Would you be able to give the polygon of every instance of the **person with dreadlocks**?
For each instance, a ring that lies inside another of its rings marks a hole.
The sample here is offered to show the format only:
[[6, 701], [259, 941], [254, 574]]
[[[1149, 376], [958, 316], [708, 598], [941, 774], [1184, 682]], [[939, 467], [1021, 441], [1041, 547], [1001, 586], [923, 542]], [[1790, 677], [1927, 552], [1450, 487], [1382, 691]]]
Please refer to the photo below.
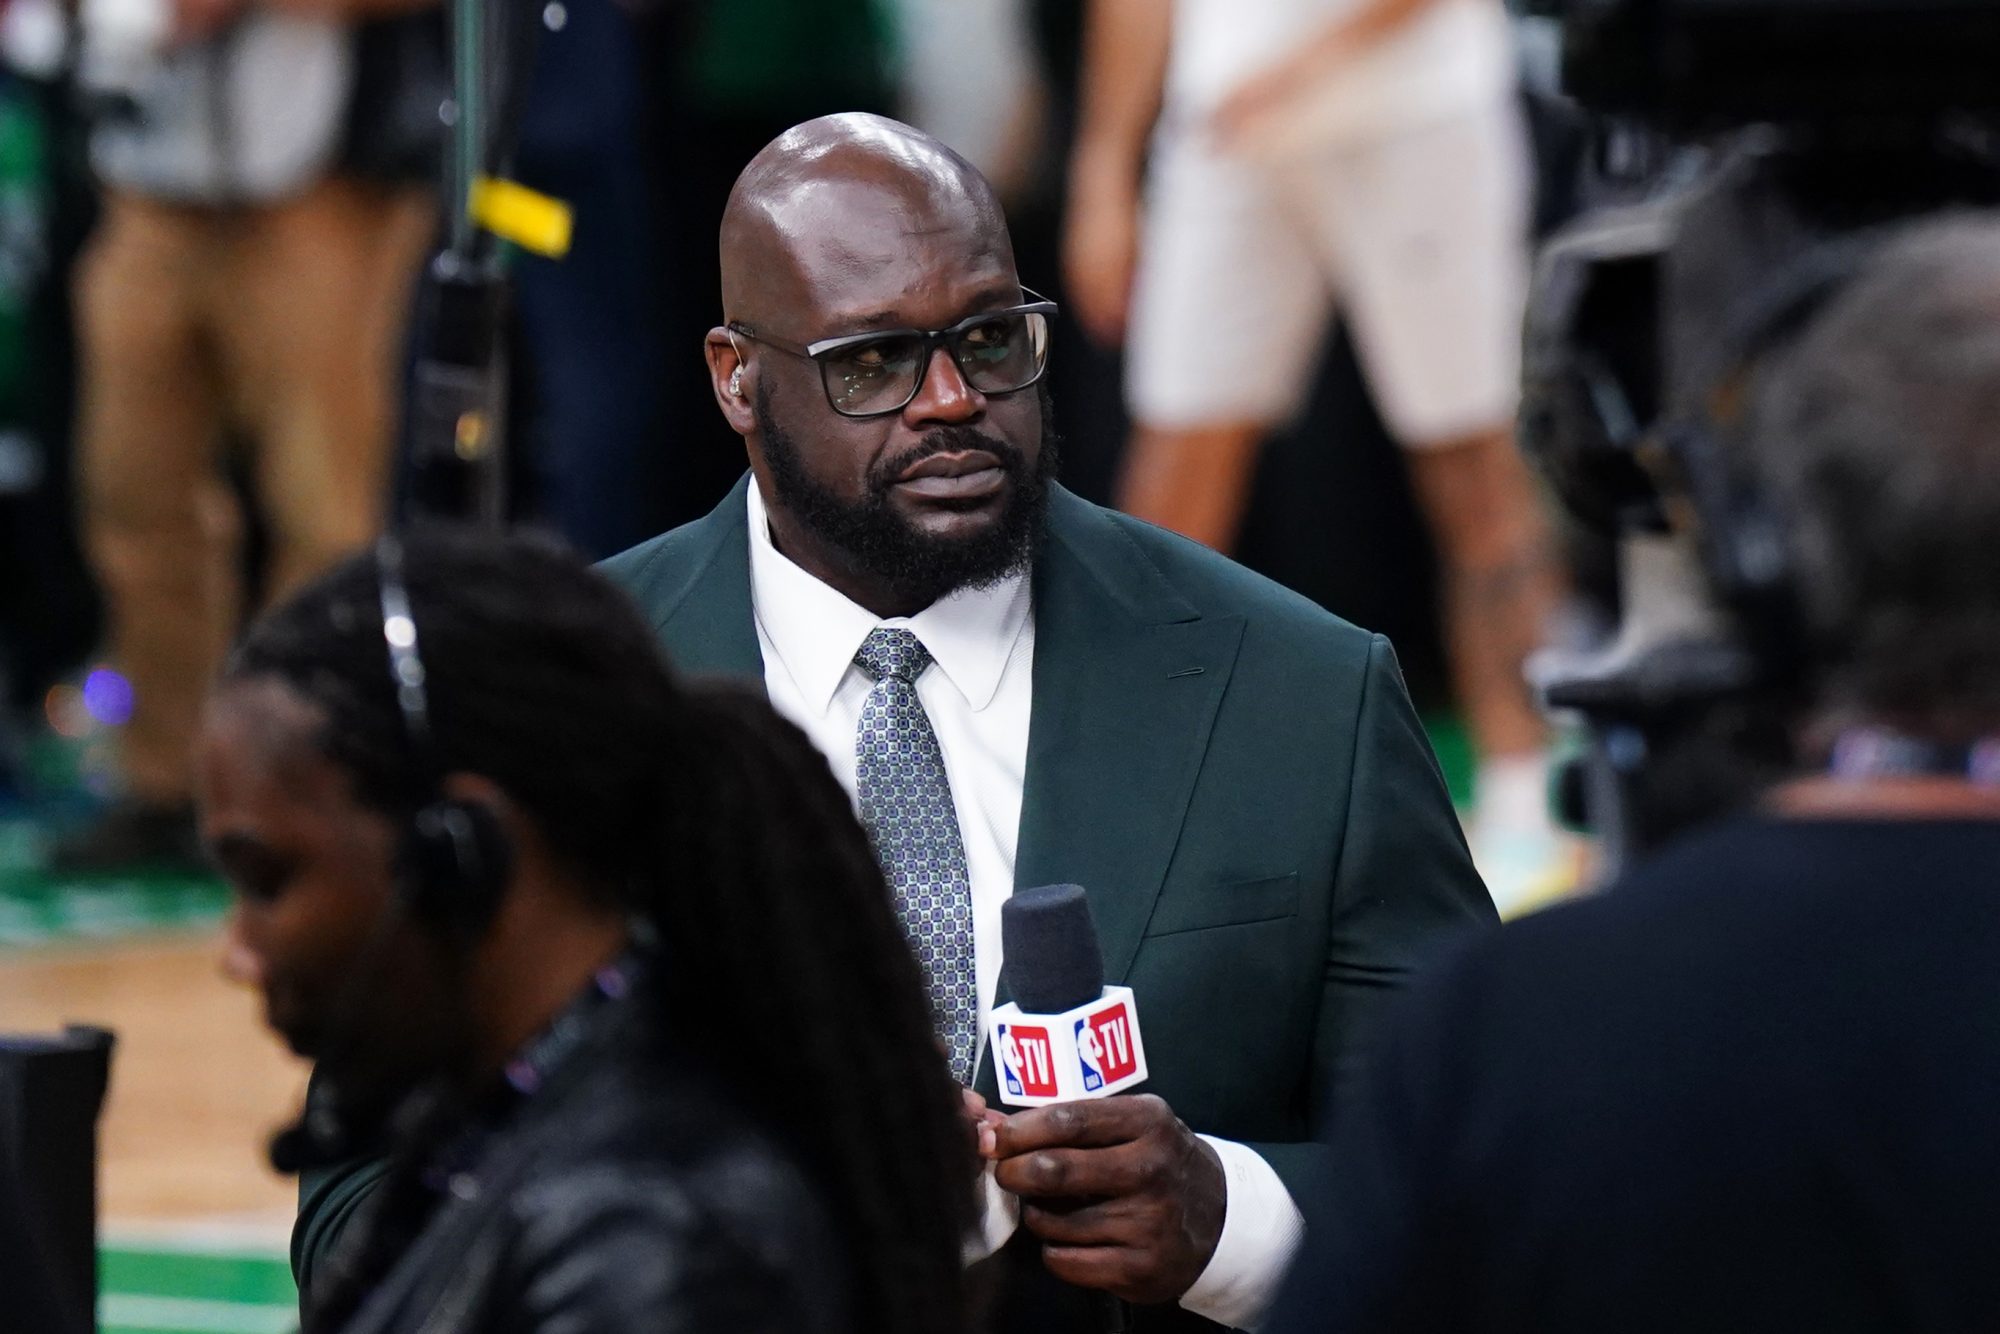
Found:
[[784, 1331], [788, 1334], [941, 1334], [966, 1328], [959, 1245], [972, 1219], [973, 1152], [954, 1087], [935, 1049], [923, 982], [848, 799], [811, 743], [751, 693], [678, 684], [644, 621], [620, 593], [571, 557], [526, 539], [427, 533], [349, 560], [252, 625], [212, 694], [198, 749], [202, 838], [235, 892], [224, 971], [262, 990], [269, 1024], [318, 1067], [300, 1135], [321, 1149], [384, 1152], [382, 1175], [304, 1306], [306, 1331]]

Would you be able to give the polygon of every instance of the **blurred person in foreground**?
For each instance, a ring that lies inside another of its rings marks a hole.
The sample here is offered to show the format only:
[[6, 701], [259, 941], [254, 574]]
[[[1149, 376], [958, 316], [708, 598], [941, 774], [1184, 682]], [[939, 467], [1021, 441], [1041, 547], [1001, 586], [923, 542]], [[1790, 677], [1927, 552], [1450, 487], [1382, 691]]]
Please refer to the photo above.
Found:
[[442, 51], [442, 19], [429, 0], [87, 0], [83, 7], [82, 77], [96, 109], [91, 158], [103, 184], [103, 213], [78, 265], [80, 525], [106, 597], [109, 658], [132, 684], [132, 713], [120, 739], [125, 796], [55, 850], [55, 869], [75, 873], [200, 864], [192, 829], [190, 754], [203, 692], [241, 618], [241, 516], [224, 468], [227, 446], [247, 447], [245, 475], [268, 542], [267, 591], [281, 596], [368, 540], [380, 522], [396, 422], [400, 357], [413, 284], [435, 228], [439, 103], [448, 92], [418, 56]]
[[946, 1333], [963, 1329], [959, 1243], [971, 1217], [972, 1143], [933, 1043], [922, 989], [861, 827], [817, 752], [754, 695], [677, 684], [645, 623], [622, 595], [571, 557], [520, 539], [419, 535], [344, 563], [251, 627], [208, 704], [199, 752], [203, 839], [236, 891], [225, 970], [263, 991], [269, 1023], [317, 1064], [307, 1123], [325, 1144], [392, 1145], [382, 1177], [305, 1306], [306, 1330], [729, 1331]]
[[1771, 791], [1759, 809], [1682, 838], [1594, 901], [1554, 909], [1469, 948], [1410, 996], [1374, 1067], [1340, 1117], [1323, 1214], [1272, 1331], [1966, 1331], [1990, 1329], [2000, 1305], [2000, 1144], [1991, 1133], [2000, 1039], [1991, 981], [2000, 935], [2000, 418], [2000, 214], [1914, 223], [1869, 257], [1795, 340], [1752, 366], [1738, 444], [1750, 476], [1785, 522], [1803, 611], [1807, 706], [1799, 751], [1815, 765]]
[[[1047, 305], [1021, 286], [1006, 221], [988, 182], [939, 141], [879, 116], [843, 115], [804, 123], [773, 141], [742, 171], [720, 234], [725, 319], [706, 339], [712, 400], [746, 444], [751, 471], [712, 514], [613, 559], [606, 568], [634, 597], [680, 668], [750, 682], [810, 736], [856, 801], [924, 970], [952, 1077], [995, 1102], [995, 1070], [980, 1038], [1003, 985], [1000, 910], [1015, 888], [1073, 882], [1087, 889], [1109, 979], [1133, 987], [1144, 1015], [1148, 1092], [991, 1117], [985, 1248], [1003, 1247], [975, 1278], [996, 1288], [996, 1326], [1007, 1334], [1093, 1334], [1105, 1325], [1104, 1292], [1131, 1304], [1135, 1329], [1164, 1332], [1253, 1324], [1275, 1291], [1298, 1234], [1291, 1187], [1325, 1151], [1313, 1140], [1325, 1093], [1355, 1061], [1385, 1000], [1451, 933], [1493, 921], [1388, 645], [1194, 544], [1082, 501], [1053, 482], [1056, 442], [1046, 397]], [[304, 1200], [294, 1253], [305, 1288], [356, 1187], [330, 1175]], [[818, 1097], [814, 1082], [795, 1071], [798, 1097]]]
[[1504, 914], [1567, 884], [1574, 854], [1548, 817], [1546, 736], [1521, 670], [1559, 599], [1560, 579], [1532, 480], [1513, 440], [1527, 269], [1530, 165], [1515, 93], [1510, 27], [1499, 0], [1091, 0], [1080, 122], [1071, 160], [1064, 268], [1073, 306], [1095, 339], [1127, 348], [1127, 400], [1135, 422], [1119, 492], [1119, 508], [1227, 552], [1236, 543], [1262, 443], [1303, 408], [1335, 310], [1348, 324], [1376, 405], [1407, 460], [1411, 483], [1439, 551], [1454, 685], [1481, 757], [1468, 832], [1481, 872]]

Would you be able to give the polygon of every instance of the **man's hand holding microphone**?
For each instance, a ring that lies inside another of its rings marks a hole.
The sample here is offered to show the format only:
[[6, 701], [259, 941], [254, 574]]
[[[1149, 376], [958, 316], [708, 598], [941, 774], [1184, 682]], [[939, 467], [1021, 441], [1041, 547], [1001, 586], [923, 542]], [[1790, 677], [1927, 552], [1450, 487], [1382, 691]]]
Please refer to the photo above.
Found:
[[995, 1010], [990, 1038], [1002, 1100], [1030, 1108], [1007, 1117], [967, 1101], [982, 1156], [994, 1164], [997, 1184], [1021, 1200], [1021, 1224], [1043, 1241], [1044, 1264], [1064, 1281], [1143, 1304], [1175, 1302], [1198, 1280], [1213, 1255], [1223, 1227], [1227, 1194], [1224, 1168], [1215, 1150], [1186, 1127], [1163, 1100], [1150, 1094], [1115, 1096], [1145, 1080], [1146, 1069], [1131, 992], [1104, 986], [1101, 954], [1083, 890], [1072, 885], [1021, 891], [1003, 907], [1004, 968], [1014, 1002]]

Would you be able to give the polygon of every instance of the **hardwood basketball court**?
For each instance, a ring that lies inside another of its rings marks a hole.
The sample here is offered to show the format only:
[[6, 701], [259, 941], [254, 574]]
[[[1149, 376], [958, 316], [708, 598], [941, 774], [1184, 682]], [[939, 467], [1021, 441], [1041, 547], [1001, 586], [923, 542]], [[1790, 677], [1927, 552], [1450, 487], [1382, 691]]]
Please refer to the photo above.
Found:
[[219, 931], [211, 908], [198, 912], [208, 923], [132, 934], [122, 923], [103, 941], [64, 931], [29, 944], [0, 942], [0, 1030], [50, 1033], [71, 1022], [108, 1027], [118, 1035], [100, 1133], [101, 1328], [105, 1334], [279, 1334], [296, 1327], [296, 1306], [285, 1255], [296, 1185], [270, 1170], [263, 1153], [271, 1130], [296, 1114], [306, 1071], [263, 1026], [258, 997], [223, 980], [216, 968]]

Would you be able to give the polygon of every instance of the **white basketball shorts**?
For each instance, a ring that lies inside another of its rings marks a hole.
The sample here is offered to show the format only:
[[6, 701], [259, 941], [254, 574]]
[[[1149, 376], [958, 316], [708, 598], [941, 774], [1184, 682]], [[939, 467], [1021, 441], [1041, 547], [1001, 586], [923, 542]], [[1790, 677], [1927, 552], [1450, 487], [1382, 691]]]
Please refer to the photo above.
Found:
[[1128, 348], [1127, 395], [1141, 425], [1168, 429], [1247, 423], [1278, 425], [1301, 409], [1335, 308], [1346, 316], [1377, 405], [1392, 433], [1408, 448], [1448, 443], [1510, 424], [1518, 403], [1521, 328], [1528, 271], [1529, 164], [1524, 125], [1511, 99], [1413, 129], [1273, 160], [1221, 155], [1200, 133], [1165, 134], [1155, 150]]

